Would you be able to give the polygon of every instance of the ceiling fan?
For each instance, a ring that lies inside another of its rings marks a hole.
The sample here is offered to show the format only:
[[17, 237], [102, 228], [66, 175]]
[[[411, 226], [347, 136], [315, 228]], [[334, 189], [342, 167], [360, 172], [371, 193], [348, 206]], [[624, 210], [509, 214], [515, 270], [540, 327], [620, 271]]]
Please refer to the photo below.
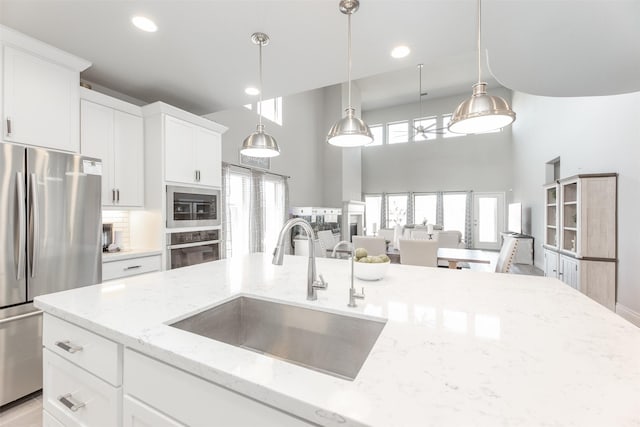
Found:
[[[437, 127], [437, 121], [436, 117], [428, 118], [424, 118], [423, 113], [423, 97], [429, 94], [427, 92], [423, 92], [422, 87], [422, 74], [423, 64], [419, 64], [417, 65], [419, 76], [419, 93], [420, 112], [419, 119], [414, 120], [412, 128], [414, 133], [407, 139], [412, 141], [419, 137], [419, 140], [424, 140], [428, 139], [428, 134], [434, 135], [435, 134], [445, 134], [447, 130], [447, 127]], [[406, 134], [405, 130], [398, 133]]]

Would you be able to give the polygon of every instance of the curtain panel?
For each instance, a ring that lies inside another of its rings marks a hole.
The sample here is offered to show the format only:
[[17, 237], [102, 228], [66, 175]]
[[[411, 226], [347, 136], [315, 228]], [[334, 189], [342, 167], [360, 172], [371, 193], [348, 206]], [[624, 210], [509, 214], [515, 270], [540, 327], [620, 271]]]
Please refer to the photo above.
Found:
[[250, 252], [264, 252], [265, 209], [264, 188], [264, 173], [253, 169], [251, 172], [250, 219], [250, 225], [249, 244]]

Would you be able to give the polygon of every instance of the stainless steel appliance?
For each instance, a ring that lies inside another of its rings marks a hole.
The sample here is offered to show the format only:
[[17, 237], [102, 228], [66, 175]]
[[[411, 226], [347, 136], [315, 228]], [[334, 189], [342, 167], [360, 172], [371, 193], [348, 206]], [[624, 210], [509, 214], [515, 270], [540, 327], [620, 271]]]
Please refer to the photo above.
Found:
[[0, 281], [0, 406], [42, 388], [42, 313], [35, 309], [32, 302], [36, 296], [101, 282], [101, 161], [80, 156], [7, 144], [0, 144]]
[[220, 241], [219, 236], [220, 230], [208, 230], [184, 232], [171, 233], [167, 235], [167, 249], [168, 259], [167, 266], [172, 269], [193, 265], [206, 262], [215, 261], [220, 259]]
[[213, 226], [220, 225], [220, 191], [213, 189], [207, 189], [172, 186], [167, 186], [166, 202], [167, 204], [167, 228]]

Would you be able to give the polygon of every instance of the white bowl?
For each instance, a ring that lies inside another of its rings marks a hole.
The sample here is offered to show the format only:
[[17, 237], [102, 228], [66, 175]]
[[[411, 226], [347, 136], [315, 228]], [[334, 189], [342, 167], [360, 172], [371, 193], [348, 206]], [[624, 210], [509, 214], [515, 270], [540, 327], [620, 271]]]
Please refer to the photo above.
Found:
[[390, 261], [383, 263], [368, 263], [354, 262], [354, 276], [359, 279], [363, 280], [372, 281], [381, 280], [384, 276], [388, 268]]

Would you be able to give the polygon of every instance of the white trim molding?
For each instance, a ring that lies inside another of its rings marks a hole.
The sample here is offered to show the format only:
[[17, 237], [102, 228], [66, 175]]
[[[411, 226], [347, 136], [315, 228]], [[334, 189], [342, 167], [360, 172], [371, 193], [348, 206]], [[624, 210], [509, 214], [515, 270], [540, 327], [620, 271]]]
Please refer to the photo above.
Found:
[[617, 302], [616, 307], [616, 313], [636, 326], [640, 327], [640, 313], [637, 312]]

